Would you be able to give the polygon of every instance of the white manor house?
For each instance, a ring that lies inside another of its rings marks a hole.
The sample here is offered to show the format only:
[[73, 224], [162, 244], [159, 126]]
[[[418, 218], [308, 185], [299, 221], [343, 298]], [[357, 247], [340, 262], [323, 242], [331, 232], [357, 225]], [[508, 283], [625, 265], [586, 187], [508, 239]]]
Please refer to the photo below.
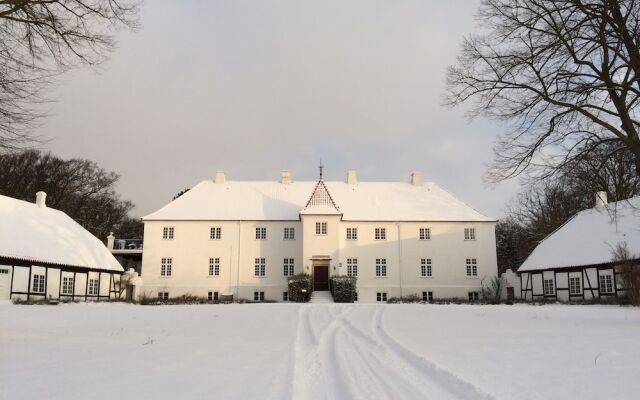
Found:
[[204, 181], [162, 208], [144, 218], [144, 246], [141, 272], [142, 284], [136, 294], [166, 298], [188, 294], [218, 299], [223, 295], [233, 295], [234, 299], [287, 301], [287, 277], [303, 272], [313, 275], [314, 290], [327, 290], [329, 277], [336, 275], [357, 276], [358, 302], [386, 301], [390, 297], [417, 295], [426, 300], [455, 297], [476, 300], [480, 293], [482, 279], [497, 275], [495, 220], [481, 214], [435, 183], [422, 181], [420, 173], [414, 172], [409, 182], [359, 182], [354, 171], [349, 171], [345, 182], [323, 181], [321, 168], [319, 181], [293, 181], [289, 171], [282, 172], [280, 181], [227, 181], [224, 172], [217, 172], [213, 181]]

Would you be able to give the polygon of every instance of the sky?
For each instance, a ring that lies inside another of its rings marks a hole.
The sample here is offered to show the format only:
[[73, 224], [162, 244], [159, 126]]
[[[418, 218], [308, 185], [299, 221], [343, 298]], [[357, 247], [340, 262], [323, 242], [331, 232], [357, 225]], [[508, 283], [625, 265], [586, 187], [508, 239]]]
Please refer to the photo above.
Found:
[[360, 181], [408, 181], [412, 171], [421, 171], [426, 181], [435, 181], [478, 210], [490, 216], [501, 217], [505, 205], [518, 189], [516, 180], [490, 186], [482, 181], [487, 165], [493, 158], [493, 143], [504, 127], [484, 119], [467, 120], [464, 108], [449, 108], [442, 106], [446, 67], [455, 61], [463, 36], [473, 32], [476, 25], [474, 17], [479, 1], [375, 0], [259, 0], [176, 1], [147, 0], [141, 12], [141, 30], [117, 32], [118, 46], [100, 70], [81, 68], [65, 74], [52, 95], [57, 100], [37, 133], [50, 140], [42, 147], [62, 157], [85, 157], [122, 176], [116, 188], [122, 197], [137, 204], [132, 215], [143, 216], [167, 204], [178, 191], [214, 177], [215, 171], [224, 170], [228, 180], [279, 180], [281, 169], [291, 170], [294, 180], [317, 180], [319, 159], [323, 160], [325, 180], [344, 180], [348, 169], [356, 170]]

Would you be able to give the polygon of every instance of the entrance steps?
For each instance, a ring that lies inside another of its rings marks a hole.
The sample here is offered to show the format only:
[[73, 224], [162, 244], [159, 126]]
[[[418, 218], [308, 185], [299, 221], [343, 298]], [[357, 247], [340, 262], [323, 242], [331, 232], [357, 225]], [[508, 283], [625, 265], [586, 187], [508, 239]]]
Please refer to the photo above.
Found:
[[310, 301], [310, 303], [314, 303], [318, 304], [323, 303], [334, 303], [332, 296], [330, 291], [314, 291], [311, 296]]

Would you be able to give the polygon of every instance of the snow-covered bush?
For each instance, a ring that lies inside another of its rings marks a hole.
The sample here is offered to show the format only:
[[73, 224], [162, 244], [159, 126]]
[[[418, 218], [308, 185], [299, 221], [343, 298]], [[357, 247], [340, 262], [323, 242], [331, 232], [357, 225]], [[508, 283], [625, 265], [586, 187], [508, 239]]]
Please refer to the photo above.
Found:
[[294, 302], [308, 302], [313, 291], [312, 280], [311, 276], [308, 274], [301, 273], [288, 278], [288, 285], [289, 301]]
[[351, 303], [355, 302], [356, 296], [356, 285], [357, 279], [356, 277], [340, 276], [336, 276], [331, 278], [330, 286], [334, 301], [334, 302], [339, 303]]
[[391, 304], [402, 303], [421, 303], [424, 301], [419, 296], [415, 294], [412, 294], [407, 296], [401, 297], [392, 297], [388, 299], [387, 303]]

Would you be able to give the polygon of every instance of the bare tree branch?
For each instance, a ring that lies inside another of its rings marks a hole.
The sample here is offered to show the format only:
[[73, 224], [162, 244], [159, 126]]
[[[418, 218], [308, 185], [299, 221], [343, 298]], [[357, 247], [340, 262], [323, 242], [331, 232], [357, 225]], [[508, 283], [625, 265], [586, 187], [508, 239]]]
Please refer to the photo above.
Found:
[[19, 149], [42, 139], [33, 136], [32, 132], [44, 115], [41, 105], [48, 102], [46, 94], [59, 74], [79, 65], [97, 66], [104, 62], [114, 47], [113, 31], [120, 28], [137, 29], [140, 4], [138, 0], [0, 0], [0, 151]]
[[640, 95], [640, 6], [633, 0], [484, 0], [479, 10], [480, 32], [465, 39], [456, 64], [447, 70], [447, 90], [445, 104], [452, 106], [470, 102], [470, 117], [482, 115], [505, 124], [509, 130], [496, 144], [494, 162], [488, 172], [488, 180], [499, 181], [527, 172], [542, 177], [552, 175], [553, 171], [581, 159], [602, 144], [613, 142], [628, 149], [634, 157], [635, 174], [640, 176], [640, 140], [638, 133], [640, 122], [637, 106]]

